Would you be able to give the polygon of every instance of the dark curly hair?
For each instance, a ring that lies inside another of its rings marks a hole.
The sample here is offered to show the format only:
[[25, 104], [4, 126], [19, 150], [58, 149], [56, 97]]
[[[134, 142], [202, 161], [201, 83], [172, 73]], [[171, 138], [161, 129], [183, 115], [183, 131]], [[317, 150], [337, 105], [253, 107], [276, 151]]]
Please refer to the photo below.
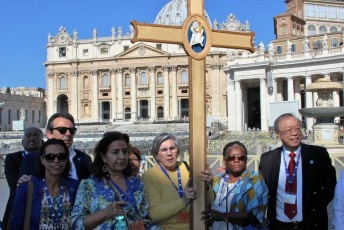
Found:
[[[129, 150], [129, 136], [126, 134], [120, 132], [114, 131], [112, 132], [108, 132], [104, 133], [103, 138], [97, 143], [95, 148], [94, 151], [94, 160], [92, 164], [92, 170], [95, 177], [100, 178], [105, 177], [109, 177], [109, 173], [107, 172], [103, 172], [102, 169], [104, 165], [104, 160], [103, 162], [102, 156], [105, 156], [108, 149], [108, 147], [112, 142], [121, 140], [125, 141]], [[128, 159], [128, 163], [126, 169], [123, 171], [124, 175], [129, 176], [133, 173], [132, 172]]]
[[233, 146], [237, 146], [241, 147], [244, 151], [244, 153], [247, 157], [247, 147], [246, 149], [245, 145], [238, 141], [232, 141], [234, 142], [229, 142], [228, 145], [227, 143], [223, 149], [223, 157], [225, 157], [229, 148]]
[[141, 152], [138, 148], [130, 144], [129, 145], [129, 154], [131, 153], [135, 155], [140, 162], [142, 161]]
[[[49, 139], [43, 143], [40, 149], [40, 157], [41, 157], [46, 153], [45, 151], [48, 146], [53, 145], [59, 145], [63, 147], [64, 151], [67, 155], [67, 159], [66, 166], [64, 170], [61, 175], [62, 178], [66, 178], [66, 177], [70, 176], [71, 162], [70, 164], [69, 155], [69, 150], [64, 141], [60, 139], [51, 138], [53, 139]], [[45, 176], [45, 168], [41, 161], [40, 162], [36, 175], [39, 178], [44, 178]]]

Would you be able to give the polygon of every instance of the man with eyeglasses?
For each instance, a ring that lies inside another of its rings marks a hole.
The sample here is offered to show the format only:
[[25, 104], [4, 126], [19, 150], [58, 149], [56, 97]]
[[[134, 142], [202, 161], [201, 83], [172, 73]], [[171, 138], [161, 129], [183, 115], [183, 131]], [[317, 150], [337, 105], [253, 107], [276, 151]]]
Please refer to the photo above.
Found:
[[326, 148], [318, 146], [309, 145], [301, 143], [302, 137], [301, 121], [292, 114], [286, 113], [278, 117], [273, 125], [277, 136], [281, 141], [283, 146], [271, 151], [262, 154], [259, 167], [260, 171], [264, 178], [269, 190], [269, 199], [267, 215], [270, 222], [269, 229], [271, 230], [302, 229], [306, 230], [311, 229], [319, 229], [324, 230], [328, 229], [328, 223], [327, 206], [333, 197], [336, 183], [336, 173]]
[[22, 145], [25, 150], [17, 152], [7, 154], [5, 160], [5, 173], [6, 179], [10, 189], [10, 195], [7, 204], [3, 219], [4, 228], [6, 228], [8, 223], [17, 186], [16, 186], [18, 179], [19, 174], [23, 159], [30, 153], [38, 150], [42, 144], [43, 138], [43, 133], [41, 129], [32, 126], [25, 129], [22, 141]]
[[[77, 130], [75, 127], [75, 122], [72, 114], [56, 113], [49, 118], [46, 130], [46, 135], [48, 139], [54, 138], [63, 140], [69, 149], [70, 153], [71, 171], [71, 177], [80, 181], [90, 176], [91, 174], [91, 165], [92, 161], [90, 156], [83, 152], [79, 150], [72, 148], [73, 140], [75, 134]], [[35, 173], [38, 168], [39, 163], [40, 159], [38, 151], [26, 158], [25, 159], [21, 168], [20, 175], [21, 176], [19, 183], [23, 180], [27, 180], [27, 177], [21, 175], [31, 175]]]

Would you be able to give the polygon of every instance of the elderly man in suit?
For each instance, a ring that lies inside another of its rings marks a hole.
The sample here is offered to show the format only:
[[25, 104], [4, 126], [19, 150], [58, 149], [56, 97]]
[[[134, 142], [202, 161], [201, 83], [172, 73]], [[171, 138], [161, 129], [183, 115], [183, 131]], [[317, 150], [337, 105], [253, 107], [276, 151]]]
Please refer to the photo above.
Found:
[[6, 179], [10, 189], [10, 194], [3, 219], [4, 229], [7, 226], [14, 198], [19, 174], [23, 159], [30, 153], [38, 150], [42, 144], [43, 138], [43, 133], [41, 129], [32, 126], [25, 129], [24, 134], [22, 141], [22, 145], [25, 150], [17, 152], [11, 153], [6, 155], [5, 162], [5, 173]]
[[262, 154], [259, 169], [264, 178], [269, 190], [269, 201], [267, 215], [270, 222], [270, 229], [276, 229], [280, 230], [291, 229], [304, 229], [302, 230], [315, 229], [324, 230], [328, 229], [328, 223], [327, 206], [334, 196], [334, 191], [336, 183], [336, 173], [326, 148], [318, 146], [308, 145], [301, 143], [302, 137], [302, 130], [301, 121], [292, 114], [288, 113], [282, 115], [277, 118], [274, 124], [274, 128], [277, 136], [284, 145], [272, 151]]
[[[55, 113], [49, 118], [46, 130], [46, 135], [48, 139], [54, 138], [57, 139], [62, 139], [66, 144], [69, 149], [70, 153], [71, 171], [71, 177], [80, 181], [90, 176], [91, 174], [91, 165], [92, 161], [90, 156], [83, 152], [79, 150], [72, 148], [73, 140], [76, 131], [74, 118], [71, 114], [59, 113]], [[31, 154], [24, 159], [20, 172], [21, 179], [20, 177], [19, 183], [20, 183], [29, 179], [29, 175], [35, 174], [39, 164], [40, 160], [39, 151], [36, 152]]]

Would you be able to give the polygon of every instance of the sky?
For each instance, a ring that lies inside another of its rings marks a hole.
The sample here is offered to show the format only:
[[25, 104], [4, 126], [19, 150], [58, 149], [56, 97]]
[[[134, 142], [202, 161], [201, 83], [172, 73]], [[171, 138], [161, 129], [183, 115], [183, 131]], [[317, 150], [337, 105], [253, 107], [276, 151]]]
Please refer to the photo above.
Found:
[[[153, 23], [161, 8], [171, 0], [60, 0], [56, 1], [50, 0], [5, 0], [0, 2], [0, 87], [37, 87], [46, 88], [45, 67], [47, 38], [49, 33], [53, 36], [57, 36], [59, 27], [64, 26], [70, 35], [77, 29], [79, 39], [92, 38], [92, 29], [96, 27], [99, 38], [111, 36], [111, 28], [121, 26], [124, 34], [129, 31], [129, 25], [132, 20], [148, 23]], [[256, 46], [261, 40], [267, 46], [271, 40], [275, 39], [273, 23], [273, 17], [284, 12], [286, 8], [284, 0], [204, 0], [205, 8], [212, 22], [216, 19], [220, 23], [226, 21], [228, 14], [233, 13], [240, 22], [244, 24], [247, 19], [250, 24], [250, 29], [256, 33], [255, 38]]]

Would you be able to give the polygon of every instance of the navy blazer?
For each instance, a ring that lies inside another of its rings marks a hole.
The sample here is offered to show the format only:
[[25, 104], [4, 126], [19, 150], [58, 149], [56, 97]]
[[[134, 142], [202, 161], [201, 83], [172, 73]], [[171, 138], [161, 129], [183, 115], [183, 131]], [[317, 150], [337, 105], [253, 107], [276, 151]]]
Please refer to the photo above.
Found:
[[[331, 160], [325, 147], [301, 144], [302, 174], [302, 179], [303, 183], [302, 188], [303, 225], [304, 229], [315, 229], [324, 230], [328, 229], [328, 223], [327, 206], [333, 197], [336, 183], [336, 172], [334, 167], [331, 163]], [[269, 199], [267, 216], [270, 222], [269, 229], [275, 229], [276, 217], [276, 200], [279, 175], [281, 158], [282, 146], [276, 149], [262, 154], [259, 166], [259, 169], [264, 178], [269, 190]]]
[[[24, 224], [26, 207], [28, 192], [28, 183], [23, 183], [18, 187], [14, 201], [13, 205], [11, 222], [10, 227], [11, 230], [22, 230]], [[29, 230], [35, 230], [39, 229], [40, 215], [41, 206], [43, 190], [43, 179], [35, 177], [32, 178], [33, 186], [32, 204], [31, 211], [30, 226]], [[70, 199], [71, 207], [72, 209], [79, 184], [77, 180], [68, 177], [64, 179], [68, 192]]]
[[[76, 153], [76, 154], [73, 159], [73, 161], [75, 165], [78, 178], [79, 182], [83, 179], [88, 178], [91, 174], [91, 167], [92, 161], [90, 156], [80, 150], [74, 149]], [[36, 175], [38, 174], [37, 170], [39, 169], [40, 155], [39, 151], [36, 151], [29, 154], [24, 158], [19, 175], [20, 178], [23, 175]]]

